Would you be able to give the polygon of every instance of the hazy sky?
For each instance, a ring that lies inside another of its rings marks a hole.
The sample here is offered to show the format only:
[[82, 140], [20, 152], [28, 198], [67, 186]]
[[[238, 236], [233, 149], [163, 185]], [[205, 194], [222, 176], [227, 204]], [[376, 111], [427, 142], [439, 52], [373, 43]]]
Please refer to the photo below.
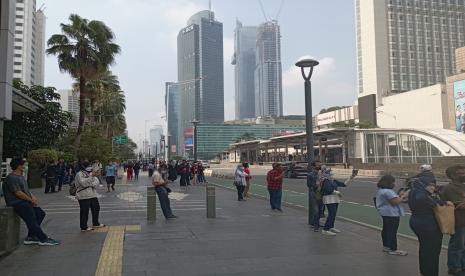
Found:
[[[145, 120], [154, 120], [147, 123], [147, 129], [154, 124], [166, 124], [162, 117], [164, 113], [164, 82], [177, 80], [177, 61], [176, 38], [180, 29], [186, 26], [186, 22], [190, 16], [198, 11], [208, 8], [208, 0], [38, 0], [38, 6], [45, 3], [47, 20], [47, 40], [52, 34], [60, 32], [59, 23], [68, 22], [69, 14], [74, 13], [91, 20], [102, 20], [115, 32], [117, 43], [122, 47], [122, 52], [116, 59], [117, 63], [111, 68], [119, 78], [127, 100], [127, 110], [126, 115], [130, 137], [139, 143], [144, 137]], [[299, 57], [309, 55], [321, 61], [321, 65], [315, 69], [313, 80], [313, 108], [316, 113], [322, 108], [335, 105], [351, 105], [356, 98], [356, 73], [354, 11], [353, 1], [347, 0], [285, 0], [279, 19], [282, 35], [283, 90], [284, 114], [304, 114], [303, 79], [294, 64]], [[257, 25], [265, 20], [257, 0], [212, 0], [212, 8], [216, 15], [217, 20], [223, 23], [224, 33], [225, 116], [227, 120], [234, 119], [234, 68], [230, 63], [234, 48], [233, 41], [236, 17], [240, 19], [244, 25]], [[46, 58], [45, 85], [67, 90], [73, 81], [68, 75], [60, 73], [55, 56], [50, 56]], [[263, 0], [268, 18], [276, 16], [281, 0]]]

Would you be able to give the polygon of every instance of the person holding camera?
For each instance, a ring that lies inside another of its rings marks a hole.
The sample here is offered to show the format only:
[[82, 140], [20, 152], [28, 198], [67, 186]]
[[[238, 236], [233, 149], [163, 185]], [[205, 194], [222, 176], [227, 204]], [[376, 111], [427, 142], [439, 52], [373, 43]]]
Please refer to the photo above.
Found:
[[397, 233], [400, 222], [400, 217], [405, 215], [404, 209], [399, 205], [407, 200], [407, 193], [401, 191], [398, 195], [393, 189], [395, 186], [395, 178], [391, 175], [385, 175], [377, 182], [378, 190], [375, 199], [375, 206], [383, 221], [383, 226], [381, 234], [383, 246], [383, 252], [388, 252], [389, 255], [402, 256], [406, 256], [408, 252], [402, 251], [397, 249]]
[[170, 206], [170, 201], [168, 195], [168, 194], [171, 190], [167, 187], [167, 179], [163, 177], [164, 170], [166, 170], [167, 169], [160, 165], [154, 173], [152, 183], [158, 196], [163, 214], [164, 215], [166, 219], [174, 219], [178, 218], [173, 213]]
[[[101, 228], [106, 226], [100, 223], [99, 220], [100, 205], [98, 200], [97, 187], [99, 184], [98, 176], [100, 175], [100, 171], [93, 170], [93, 167], [87, 162], [83, 162], [81, 170], [77, 174], [75, 178], [75, 182], [77, 190], [76, 193], [76, 199], [78, 200], [80, 208], [80, 227], [82, 232], [92, 231], [96, 228]], [[92, 214], [92, 227], [88, 227], [88, 222], [89, 208]]]

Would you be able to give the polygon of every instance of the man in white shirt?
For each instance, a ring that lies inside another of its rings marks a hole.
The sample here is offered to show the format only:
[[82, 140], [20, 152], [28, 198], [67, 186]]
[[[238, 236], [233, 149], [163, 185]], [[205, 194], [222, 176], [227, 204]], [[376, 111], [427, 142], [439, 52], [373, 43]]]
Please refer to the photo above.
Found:
[[170, 189], [166, 187], [167, 183], [168, 182], [164, 179], [163, 179], [161, 171], [163, 169], [159, 166], [157, 170], [155, 170], [153, 177], [152, 183], [154, 186], [159, 199], [161, 208], [166, 219], [175, 219], [178, 217], [174, 215], [173, 215], [172, 211], [170, 207], [170, 201], [168, 195], [168, 189]]

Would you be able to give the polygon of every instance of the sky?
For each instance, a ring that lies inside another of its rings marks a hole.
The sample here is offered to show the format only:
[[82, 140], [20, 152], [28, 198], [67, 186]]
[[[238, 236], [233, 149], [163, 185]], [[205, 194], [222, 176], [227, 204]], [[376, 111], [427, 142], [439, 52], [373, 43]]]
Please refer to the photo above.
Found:
[[[195, 13], [208, 8], [208, 0], [41, 0], [37, 0], [38, 7], [44, 4], [47, 18], [46, 40], [53, 34], [60, 33], [60, 23], [68, 23], [69, 14], [75, 13], [90, 20], [101, 20], [112, 29], [122, 50], [116, 58], [116, 63], [111, 69], [119, 78], [121, 86], [125, 92], [127, 104], [126, 116], [129, 136], [138, 143], [142, 141], [152, 125], [166, 125], [164, 104], [165, 82], [177, 81], [177, 53], [176, 44], [178, 31], [186, 26], [187, 19]], [[312, 80], [313, 109], [316, 114], [323, 108], [338, 105], [352, 105], [356, 98], [356, 65], [354, 1], [342, 0], [323, 1], [319, 0], [285, 0], [278, 19], [282, 35], [283, 101], [285, 115], [304, 115], [304, 83], [299, 70], [293, 65], [301, 56], [310, 56], [320, 61], [320, 65], [315, 69]], [[218, 21], [222, 22], [224, 39], [225, 115], [226, 120], [234, 120], [234, 68], [231, 64], [231, 57], [234, 51], [234, 30], [237, 17], [245, 25], [257, 25], [265, 21], [258, 0], [212, 0], [212, 8]], [[59, 72], [56, 56], [47, 56], [45, 63], [45, 85], [68, 90], [73, 82], [69, 75]], [[282, 0], [263, 0], [266, 17], [275, 19]]]

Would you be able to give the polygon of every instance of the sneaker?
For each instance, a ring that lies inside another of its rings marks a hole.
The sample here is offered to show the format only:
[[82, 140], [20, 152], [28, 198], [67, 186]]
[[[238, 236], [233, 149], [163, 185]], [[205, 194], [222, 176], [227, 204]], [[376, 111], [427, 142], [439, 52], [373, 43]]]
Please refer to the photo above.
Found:
[[339, 229], [333, 228], [328, 231], [330, 231], [337, 234], [337, 233], [341, 233], [341, 231]]
[[336, 233], [329, 231], [325, 230], [323, 230], [321, 231], [323, 235], [334, 236], [336, 235]]
[[384, 252], [388, 252], [393, 251], [388, 247], [383, 247], [382, 251]]
[[284, 211], [280, 208], [279, 208], [275, 210], [278, 210], [276, 211], [282, 212]]
[[103, 228], [107, 226], [104, 224], [100, 224], [98, 225], [94, 225], [93, 228]]
[[166, 218], [166, 219], [170, 220], [171, 219], [177, 219], [178, 217], [174, 215], [172, 215]]
[[315, 232], [319, 232], [321, 230], [317, 227], [312, 230]]
[[39, 242], [39, 245], [42, 246], [54, 246], [59, 245], [62, 243], [58, 241], [50, 238], [49, 238], [43, 242]]
[[463, 271], [460, 269], [449, 269], [448, 272], [449, 275], [461, 275], [460, 273]]
[[409, 254], [405, 251], [398, 250], [394, 251], [389, 251], [388, 253], [389, 255], [400, 256], [406, 256]]
[[32, 237], [26, 237], [23, 242], [24, 245], [35, 245], [39, 244], [40, 241], [36, 238]]
[[94, 230], [94, 228], [91, 228], [89, 227], [85, 229], [81, 229], [81, 232], [89, 232]]

